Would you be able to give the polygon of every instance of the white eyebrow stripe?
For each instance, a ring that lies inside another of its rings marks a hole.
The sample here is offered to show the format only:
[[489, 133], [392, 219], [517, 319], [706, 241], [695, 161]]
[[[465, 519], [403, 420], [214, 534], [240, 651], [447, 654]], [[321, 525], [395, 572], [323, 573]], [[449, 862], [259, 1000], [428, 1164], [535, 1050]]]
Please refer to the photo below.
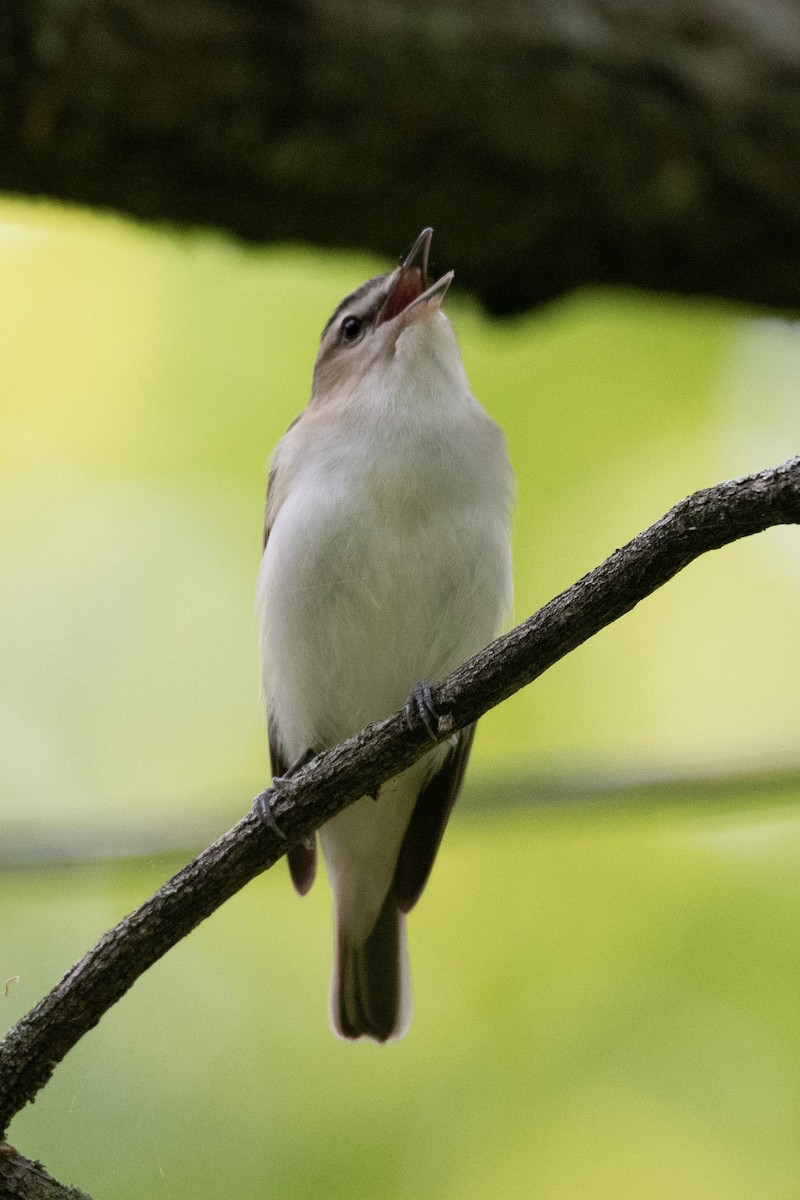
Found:
[[[384, 275], [376, 276], [368, 280], [343, 300], [334, 311], [321, 332], [321, 340], [342, 313], [349, 308], [355, 308], [355, 314], [363, 318], [369, 315], [372, 310], [377, 310], [388, 291], [387, 282], [395, 273], [391, 272]], [[375, 294], [374, 301], [370, 298], [373, 291]], [[370, 299], [369, 303], [358, 303]]]

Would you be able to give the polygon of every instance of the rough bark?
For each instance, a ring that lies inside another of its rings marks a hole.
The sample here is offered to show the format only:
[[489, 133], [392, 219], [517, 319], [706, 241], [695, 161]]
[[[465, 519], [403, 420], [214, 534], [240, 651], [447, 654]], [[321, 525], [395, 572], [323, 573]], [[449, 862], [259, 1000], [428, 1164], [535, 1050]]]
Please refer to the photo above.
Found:
[[0, 1141], [0, 1200], [91, 1200], [86, 1194], [74, 1188], [61, 1184], [50, 1175], [39, 1162], [26, 1159], [7, 1143]]
[[[155, 961], [242, 886], [278, 859], [292, 845], [358, 796], [374, 792], [383, 781], [411, 763], [431, 745], [424, 728], [409, 728], [402, 712], [370, 727], [313, 761], [272, 797], [274, 816], [284, 836], [252, 811], [110, 932], [11, 1030], [0, 1046], [0, 1130], [43, 1087], [62, 1058]], [[440, 715], [438, 740], [468, 725], [637, 604], [700, 555], [777, 524], [800, 524], [800, 461], [800, 456], [778, 467], [693, 494], [517, 628], [496, 641], [433, 688], [433, 700]], [[6, 1191], [5, 1195], [32, 1196], [42, 1193]]]
[[454, 0], [31, 0], [3, 6], [0, 15], [0, 188], [110, 207], [141, 217], [224, 229], [261, 242], [291, 239], [398, 254], [425, 223], [437, 227], [436, 257], [497, 314], [519, 310], [583, 284], [606, 283], [720, 297], [786, 309], [800, 306], [800, 9], [792, 0]]

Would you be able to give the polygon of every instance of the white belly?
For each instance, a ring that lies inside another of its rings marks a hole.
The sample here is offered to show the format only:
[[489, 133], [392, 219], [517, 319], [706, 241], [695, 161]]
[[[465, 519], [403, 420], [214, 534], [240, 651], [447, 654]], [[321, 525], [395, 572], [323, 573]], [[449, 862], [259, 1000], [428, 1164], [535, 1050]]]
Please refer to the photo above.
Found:
[[[422, 386], [411, 365], [403, 363], [399, 339], [394, 384], [351, 398], [349, 410], [312, 406], [282, 440], [274, 458], [274, 513], [259, 576], [264, 688], [271, 736], [279, 741], [286, 763], [335, 744], [369, 723], [401, 708], [415, 683], [439, 680], [496, 636], [512, 601], [509, 532], [512, 480], [502, 435], [468, 392], [462, 368], [444, 375], [434, 359]], [[425, 777], [448, 751], [445, 744], [381, 787], [379, 799], [361, 798], [319, 830], [336, 906], [337, 944], [360, 947], [373, 928], [394, 876], [400, 845]], [[435, 336], [432, 320], [410, 328], [407, 353], [424, 351], [423, 338]], [[404, 1018], [411, 1012], [405, 950], [400, 948]]]
[[449, 483], [423, 463], [400, 462], [393, 483], [390, 467], [331, 479], [326, 472], [307, 471], [290, 491], [273, 524], [259, 577], [265, 692], [270, 717], [290, 761], [310, 748], [326, 747], [401, 707], [415, 682], [439, 679], [495, 637], [510, 600], [507, 493], [492, 506], [478, 479], [456, 473]]

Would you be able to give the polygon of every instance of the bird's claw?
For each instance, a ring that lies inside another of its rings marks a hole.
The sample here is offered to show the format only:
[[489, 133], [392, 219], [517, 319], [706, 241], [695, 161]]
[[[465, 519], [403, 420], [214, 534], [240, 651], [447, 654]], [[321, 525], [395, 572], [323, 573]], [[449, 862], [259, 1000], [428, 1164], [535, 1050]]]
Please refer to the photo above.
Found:
[[[278, 790], [273, 786], [256, 796], [252, 805], [254, 811], [264, 824], [282, 840], [286, 841], [286, 835], [279, 826], [272, 809], [273, 804], [278, 794]], [[284, 778], [274, 779], [273, 783], [281, 784], [285, 782]]]
[[[273, 805], [281, 789], [306, 765], [315, 757], [314, 749], [308, 749], [289, 765], [282, 775], [273, 775], [272, 786], [254, 798], [252, 807], [261, 820], [282, 840], [286, 840], [286, 835], [278, 825], [273, 810]], [[304, 839], [308, 845], [310, 840]]]
[[426, 682], [421, 682], [413, 687], [404, 706], [404, 711], [407, 724], [411, 731], [420, 723], [426, 730], [431, 741], [438, 743], [439, 739], [439, 732], [448, 719], [439, 714], [433, 702], [432, 692], [430, 684]]

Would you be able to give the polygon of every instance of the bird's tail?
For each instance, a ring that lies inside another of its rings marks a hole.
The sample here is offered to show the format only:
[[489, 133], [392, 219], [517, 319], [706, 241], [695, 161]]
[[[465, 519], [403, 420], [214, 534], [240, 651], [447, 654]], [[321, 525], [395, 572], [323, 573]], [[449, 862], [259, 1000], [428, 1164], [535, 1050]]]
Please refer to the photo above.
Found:
[[398, 907], [391, 888], [369, 935], [361, 944], [356, 944], [348, 935], [347, 929], [337, 921], [330, 1009], [331, 1024], [338, 1035], [347, 1039], [367, 1037], [379, 1042], [384, 1042], [402, 1037], [409, 1027], [412, 1013], [411, 981], [405, 930], [405, 915]]

